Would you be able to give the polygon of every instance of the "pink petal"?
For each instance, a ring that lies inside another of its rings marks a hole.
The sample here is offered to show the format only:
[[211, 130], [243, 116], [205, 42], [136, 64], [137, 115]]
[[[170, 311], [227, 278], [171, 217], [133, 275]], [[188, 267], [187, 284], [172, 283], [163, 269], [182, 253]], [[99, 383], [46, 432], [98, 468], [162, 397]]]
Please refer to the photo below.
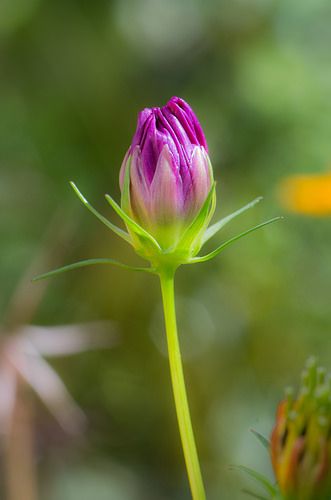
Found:
[[191, 173], [192, 187], [185, 203], [187, 211], [188, 212], [195, 215], [199, 210], [203, 204], [210, 190], [212, 181], [210, 173], [208, 157], [204, 149], [198, 146], [194, 150], [192, 155], [190, 173]]
[[148, 183], [148, 181], [145, 176], [142, 163], [141, 152], [138, 145], [134, 150], [132, 154], [130, 178], [131, 182], [131, 201], [132, 209], [139, 219], [144, 221], [148, 221], [150, 217], [150, 189]]
[[163, 148], [159, 157], [151, 187], [151, 204], [154, 221], [161, 223], [170, 223], [182, 215], [183, 207], [183, 202], [182, 183], [173, 161], [173, 158], [167, 144]]

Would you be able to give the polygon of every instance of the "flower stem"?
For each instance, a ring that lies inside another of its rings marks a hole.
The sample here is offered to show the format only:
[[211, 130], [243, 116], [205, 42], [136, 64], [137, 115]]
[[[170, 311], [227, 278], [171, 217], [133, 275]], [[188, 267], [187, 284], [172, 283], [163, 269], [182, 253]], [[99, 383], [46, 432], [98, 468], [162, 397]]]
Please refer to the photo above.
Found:
[[182, 444], [191, 491], [193, 500], [205, 500], [206, 498], [196, 447], [192, 426], [185, 385], [180, 349], [178, 338], [174, 294], [174, 271], [168, 271], [166, 272], [161, 272], [160, 276], [164, 313], [167, 337], [169, 358], [171, 377], [176, 409], [177, 416]]

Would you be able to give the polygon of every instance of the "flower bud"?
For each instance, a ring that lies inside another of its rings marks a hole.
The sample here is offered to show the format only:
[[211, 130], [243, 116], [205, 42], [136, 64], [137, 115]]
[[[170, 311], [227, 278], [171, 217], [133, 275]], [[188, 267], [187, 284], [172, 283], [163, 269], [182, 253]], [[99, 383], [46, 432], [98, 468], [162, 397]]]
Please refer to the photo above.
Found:
[[139, 113], [137, 128], [130, 147], [124, 159], [120, 172], [121, 202], [123, 210], [153, 236], [163, 249], [175, 246], [183, 231], [200, 211], [213, 185], [213, 175], [208, 153], [208, 148], [203, 131], [193, 111], [185, 101], [174, 96], [164, 107], [145, 109]]
[[296, 398], [291, 395], [279, 405], [277, 413], [276, 422], [271, 438], [271, 455], [273, 467], [279, 487], [284, 499], [289, 500], [327, 500], [331, 498], [331, 388], [330, 379], [326, 377], [324, 369], [318, 369], [314, 360], [310, 360], [304, 373], [301, 390]]

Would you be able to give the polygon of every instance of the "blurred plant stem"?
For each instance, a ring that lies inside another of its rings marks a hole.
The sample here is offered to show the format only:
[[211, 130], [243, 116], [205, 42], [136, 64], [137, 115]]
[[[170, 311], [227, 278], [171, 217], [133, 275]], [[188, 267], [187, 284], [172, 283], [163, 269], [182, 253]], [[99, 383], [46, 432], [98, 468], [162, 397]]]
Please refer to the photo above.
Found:
[[182, 444], [192, 496], [194, 500], [205, 500], [206, 497], [202, 478], [198, 456], [193, 432], [186, 390], [180, 349], [178, 337], [175, 306], [174, 287], [174, 271], [166, 271], [160, 272], [160, 277], [166, 330], [171, 377], [176, 409], [177, 416]]
[[37, 476], [34, 449], [33, 411], [29, 392], [23, 383], [19, 383], [17, 390], [10, 427], [5, 442], [5, 472], [6, 494], [6, 500], [38, 500], [37, 487]]

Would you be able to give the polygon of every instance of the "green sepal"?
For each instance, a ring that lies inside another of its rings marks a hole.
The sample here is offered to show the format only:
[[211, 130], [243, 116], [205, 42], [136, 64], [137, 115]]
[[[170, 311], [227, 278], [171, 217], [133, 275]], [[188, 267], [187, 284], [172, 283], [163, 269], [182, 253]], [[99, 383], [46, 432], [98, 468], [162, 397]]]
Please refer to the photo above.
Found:
[[121, 197], [121, 206], [123, 210], [127, 213], [131, 213], [130, 192], [130, 173], [132, 157], [129, 154], [127, 160], [128, 164], [126, 168], [123, 187]]
[[247, 489], [243, 489], [242, 492], [251, 497], [260, 500], [270, 500], [270, 496], [269, 498], [256, 493], [251, 491]]
[[121, 263], [113, 259], [107, 258], [98, 258], [94, 259], [88, 259], [80, 261], [67, 265], [61, 267], [34, 277], [31, 281], [37, 281], [49, 278], [65, 272], [70, 271], [75, 269], [89, 266], [94, 265], [98, 265], [111, 264], [123, 268], [130, 270], [141, 272], [153, 273], [155, 272], [153, 268], [136, 267]]
[[270, 442], [267, 438], [257, 431], [253, 429], [251, 429], [252, 434], [256, 437], [266, 450], [269, 450], [270, 448]]
[[120, 216], [127, 226], [137, 237], [145, 242], [148, 241], [157, 252], [157, 253], [161, 253], [161, 248], [156, 239], [148, 232], [144, 229], [127, 214], [113, 199], [110, 195], [106, 194], [105, 197], [107, 201], [117, 214]]
[[[172, 248], [170, 250], [171, 252], [174, 248], [181, 250], [190, 249], [190, 255], [194, 255], [198, 252], [201, 247], [201, 241], [199, 237], [204, 228], [208, 225], [211, 218], [215, 209], [216, 201], [215, 186], [215, 182], [214, 182], [200, 210], [196, 216], [184, 232], [178, 243]], [[191, 248], [196, 239], [197, 243], [194, 248]]]
[[243, 232], [228, 240], [222, 244], [213, 251], [206, 255], [192, 258], [188, 263], [191, 264], [205, 262], [215, 257], [220, 253], [227, 247], [236, 241], [249, 234], [263, 227], [272, 223], [283, 219], [283, 217], [276, 217], [271, 219], [249, 229]]
[[244, 472], [259, 483], [267, 492], [273, 496], [277, 495], [277, 490], [265, 476], [254, 470], [245, 466], [239, 465], [234, 465], [236, 466], [231, 466], [231, 469], [240, 471]]
[[207, 158], [209, 174], [211, 181], [212, 182], [214, 182], [214, 177], [212, 164], [210, 158], [208, 154], [207, 153]]
[[202, 239], [202, 246], [228, 223], [233, 219], [243, 213], [247, 210], [253, 207], [263, 199], [263, 197], [259, 197], [232, 213], [221, 219], [217, 222], [208, 228], [205, 232]]
[[74, 182], [70, 181], [70, 184], [75, 193], [87, 209], [94, 215], [105, 225], [115, 233], [129, 243], [132, 244], [131, 236], [125, 231], [115, 225], [97, 211], [88, 201], [80, 191]]

